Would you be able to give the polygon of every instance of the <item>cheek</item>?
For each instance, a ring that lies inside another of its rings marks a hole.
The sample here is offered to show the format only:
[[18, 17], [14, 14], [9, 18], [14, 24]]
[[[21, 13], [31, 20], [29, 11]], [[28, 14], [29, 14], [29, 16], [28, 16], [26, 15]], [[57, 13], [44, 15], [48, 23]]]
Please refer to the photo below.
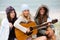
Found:
[[44, 13], [41, 13], [42, 16]]
[[15, 16], [15, 14], [13, 12], [10, 16], [12, 17], [10, 18], [14, 18]]
[[28, 12], [24, 12], [24, 15], [28, 15], [30, 13]]
[[46, 12], [44, 10], [40, 10], [40, 12]]
[[26, 16], [29, 14], [25, 13], [23, 14]]
[[40, 10], [40, 13], [43, 14], [46, 12], [44, 10]]

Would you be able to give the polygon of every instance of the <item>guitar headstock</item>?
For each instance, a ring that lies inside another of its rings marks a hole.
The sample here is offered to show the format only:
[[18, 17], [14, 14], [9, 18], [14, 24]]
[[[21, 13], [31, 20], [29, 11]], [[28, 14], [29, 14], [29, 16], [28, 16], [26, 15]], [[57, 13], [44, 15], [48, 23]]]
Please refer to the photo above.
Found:
[[59, 19], [56, 19], [52, 20], [52, 22], [53, 24], [59, 21], [57, 20]]
[[59, 19], [54, 19], [50, 22], [45, 22], [41, 24], [43, 26], [49, 24], [47, 23], [52, 23], [53, 24], [59, 21], [57, 20]]

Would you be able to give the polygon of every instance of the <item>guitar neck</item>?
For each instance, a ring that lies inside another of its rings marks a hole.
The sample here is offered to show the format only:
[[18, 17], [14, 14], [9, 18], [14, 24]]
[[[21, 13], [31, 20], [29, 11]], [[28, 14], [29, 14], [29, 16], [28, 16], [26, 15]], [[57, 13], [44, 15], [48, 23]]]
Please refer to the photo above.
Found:
[[44, 22], [43, 24], [35, 26], [34, 28], [33, 26], [33, 29], [37, 29], [40, 28], [38, 29], [45, 28], [41, 26], [49, 26], [48, 23], [56, 24], [54, 23], [59, 22], [57, 21], [59, 20], [55, 19], [50, 22]]
[[38, 25], [34, 27], [31, 28], [36, 29], [38, 29], [45, 28], [41, 26], [49, 26], [47, 25]]

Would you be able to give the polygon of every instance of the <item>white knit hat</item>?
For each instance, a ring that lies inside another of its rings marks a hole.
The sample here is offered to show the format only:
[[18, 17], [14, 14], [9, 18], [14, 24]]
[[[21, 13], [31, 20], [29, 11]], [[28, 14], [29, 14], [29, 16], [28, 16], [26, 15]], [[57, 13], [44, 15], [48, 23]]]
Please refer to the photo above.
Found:
[[29, 10], [29, 6], [27, 4], [23, 4], [21, 7], [21, 11], [28, 10]]

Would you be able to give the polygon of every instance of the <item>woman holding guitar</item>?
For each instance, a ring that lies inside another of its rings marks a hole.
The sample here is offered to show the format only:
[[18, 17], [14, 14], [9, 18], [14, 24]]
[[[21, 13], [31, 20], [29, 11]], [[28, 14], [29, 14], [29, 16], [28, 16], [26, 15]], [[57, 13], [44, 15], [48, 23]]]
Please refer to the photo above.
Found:
[[[14, 24], [15, 28], [16, 26], [15, 32], [17, 40], [33, 40], [30, 38], [31, 37], [27, 38], [28, 36], [25, 34], [27, 33], [31, 32], [30, 31], [29, 25], [31, 28], [31, 25], [36, 25], [32, 22], [34, 22], [34, 20], [32, 16], [30, 15], [30, 11], [28, 6], [29, 5], [23, 4], [21, 8], [22, 14], [16, 21]], [[39, 40], [46, 40], [46, 37], [44, 36], [40, 37], [39, 36]], [[32, 39], [35, 40], [37, 39]], [[22, 24], [23, 24], [23, 25], [22, 26]], [[26, 24], [27, 24], [27, 25], [26, 26]]]
[[[48, 13], [49, 12], [48, 8], [44, 5], [42, 5], [42, 6], [38, 8], [38, 10], [36, 14], [35, 21], [37, 24], [38, 25], [42, 24], [42, 23], [51, 21], [51, 17], [50, 19]], [[49, 31], [47, 31], [47, 27], [45, 25], [44, 28], [40, 29], [38, 29], [37, 37], [44, 36], [48, 36], [50, 39], [55, 40], [56, 40], [54, 32], [54, 26], [49, 23], [47, 24], [50, 25], [51, 25], [49, 29], [48, 27], [48, 30], [50, 29], [50, 33]]]

